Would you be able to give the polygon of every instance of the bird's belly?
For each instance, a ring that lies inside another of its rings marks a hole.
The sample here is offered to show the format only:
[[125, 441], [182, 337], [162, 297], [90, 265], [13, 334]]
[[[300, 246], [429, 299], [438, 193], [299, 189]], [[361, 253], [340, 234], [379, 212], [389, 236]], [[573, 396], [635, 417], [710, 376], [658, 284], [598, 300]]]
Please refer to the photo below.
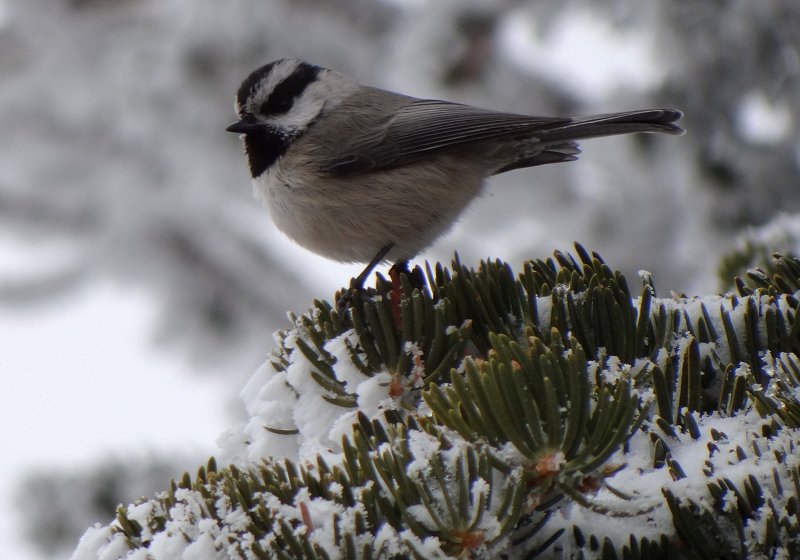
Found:
[[416, 175], [401, 169], [348, 177], [309, 177], [306, 182], [280, 180], [280, 176], [262, 177], [255, 184], [256, 196], [269, 208], [273, 221], [279, 229], [302, 246], [325, 257], [344, 262], [369, 262], [385, 245], [394, 244], [393, 250], [386, 256], [389, 260], [410, 259], [429, 246], [439, 237], [448, 231], [459, 215], [480, 190], [482, 182], [480, 175], [461, 177], [455, 182], [449, 174], [429, 174], [426, 182], [419, 181]]

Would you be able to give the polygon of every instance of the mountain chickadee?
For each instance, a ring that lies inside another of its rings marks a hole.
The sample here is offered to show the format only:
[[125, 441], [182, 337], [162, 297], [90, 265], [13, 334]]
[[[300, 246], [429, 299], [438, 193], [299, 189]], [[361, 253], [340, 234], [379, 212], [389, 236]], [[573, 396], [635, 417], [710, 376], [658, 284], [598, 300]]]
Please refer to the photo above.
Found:
[[370, 262], [354, 283], [359, 289], [375, 265], [390, 257], [405, 269], [406, 262], [447, 232], [469, 203], [481, 192], [486, 177], [518, 168], [575, 160], [580, 151], [574, 140], [635, 132], [683, 133], [676, 123], [683, 113], [672, 109], [641, 110], [575, 119], [528, 116], [487, 110], [451, 102], [416, 98], [359, 84], [334, 71], [291, 58], [274, 61], [254, 71], [240, 86], [236, 100], [236, 110], [240, 120], [226, 129], [242, 135], [257, 198], [269, 208], [276, 226], [299, 244], [325, 257], [344, 262]]

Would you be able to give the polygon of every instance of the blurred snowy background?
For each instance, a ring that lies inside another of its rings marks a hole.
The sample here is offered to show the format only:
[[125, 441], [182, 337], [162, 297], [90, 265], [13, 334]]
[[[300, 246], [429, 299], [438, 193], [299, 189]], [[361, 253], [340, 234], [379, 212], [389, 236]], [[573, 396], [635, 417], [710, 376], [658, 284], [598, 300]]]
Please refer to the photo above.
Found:
[[361, 268], [334, 264], [300, 249], [277, 232], [252, 197], [246, 164], [237, 138], [223, 129], [234, 120], [233, 96], [241, 80], [258, 65], [283, 56], [297, 56], [339, 70], [363, 82], [417, 95], [449, 99], [501, 110], [544, 115], [581, 115], [654, 106], [678, 107], [686, 112], [684, 138], [643, 136], [586, 141], [580, 162], [514, 172], [497, 178], [452, 233], [419, 259], [449, 260], [456, 249], [468, 264], [487, 256], [507, 259], [517, 268], [525, 257], [543, 257], [578, 240], [634, 279], [638, 269], [649, 269], [660, 292], [710, 293], [720, 289], [715, 274], [719, 254], [733, 249], [738, 232], [800, 208], [800, 4], [796, 0], [684, 2], [552, 0], [0, 0], [0, 445], [0, 546], [6, 559], [66, 558], [87, 526], [111, 520], [115, 505], [164, 488], [168, 479], [195, 467], [215, 452], [214, 439], [241, 414], [235, 394], [272, 346], [271, 332], [285, 324], [285, 312], [307, 310], [313, 298], [328, 298]]

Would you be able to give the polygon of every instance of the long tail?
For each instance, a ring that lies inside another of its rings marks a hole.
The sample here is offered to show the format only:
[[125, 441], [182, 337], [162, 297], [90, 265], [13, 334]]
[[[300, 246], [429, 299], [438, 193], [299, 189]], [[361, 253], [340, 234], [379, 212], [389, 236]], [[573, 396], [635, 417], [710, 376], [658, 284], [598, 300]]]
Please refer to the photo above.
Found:
[[576, 140], [631, 133], [662, 133], [679, 135], [685, 132], [677, 123], [683, 115], [680, 111], [672, 109], [652, 109], [591, 116], [573, 120], [560, 126], [537, 131], [532, 145], [524, 147], [516, 160], [495, 171], [495, 173], [501, 173], [515, 169], [553, 163], [574, 161], [580, 153]]
[[577, 119], [563, 126], [548, 130], [539, 135], [542, 142], [554, 142], [574, 140], [629, 133], [646, 132], [674, 134], [684, 134], [683, 129], [675, 123], [683, 116], [682, 112], [672, 109], [652, 109], [600, 115]]

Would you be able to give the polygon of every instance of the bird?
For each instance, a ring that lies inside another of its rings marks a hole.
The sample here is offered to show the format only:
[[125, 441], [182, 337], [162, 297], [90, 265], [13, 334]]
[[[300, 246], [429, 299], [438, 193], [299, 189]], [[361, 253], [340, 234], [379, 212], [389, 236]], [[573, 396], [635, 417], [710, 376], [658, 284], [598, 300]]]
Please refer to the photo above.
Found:
[[362, 273], [351, 281], [351, 289], [359, 289], [377, 264], [392, 260], [399, 269], [407, 270], [407, 262], [448, 232], [473, 199], [481, 193], [488, 177], [517, 169], [576, 160], [580, 151], [576, 140], [630, 133], [682, 134], [681, 111], [674, 109], [644, 109], [576, 118], [531, 116], [485, 109], [455, 102], [420, 98], [360, 84], [338, 72], [294, 58], [282, 58], [259, 67], [242, 82], [236, 94], [235, 109], [239, 120], [225, 129], [241, 135], [257, 200], [267, 207], [276, 226], [291, 239], [311, 251], [336, 261], [368, 263]]

